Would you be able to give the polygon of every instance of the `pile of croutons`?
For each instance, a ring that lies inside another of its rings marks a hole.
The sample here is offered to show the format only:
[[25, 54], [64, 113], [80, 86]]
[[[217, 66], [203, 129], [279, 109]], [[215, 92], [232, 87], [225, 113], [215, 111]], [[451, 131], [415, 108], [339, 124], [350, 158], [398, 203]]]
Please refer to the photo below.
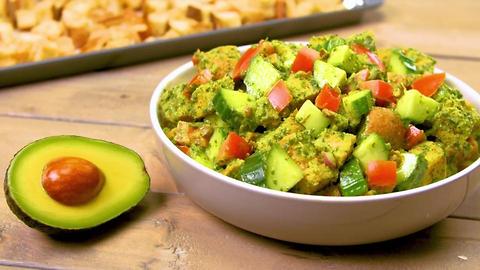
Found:
[[272, 19], [304, 16], [316, 13], [342, 9], [342, 1], [337, 0], [179, 0], [0, 0], [0, 66], [9, 66], [24, 62], [28, 62], [98, 50], [106, 48], [115, 48], [162, 38], [172, 38], [195, 33], [259, 22]]

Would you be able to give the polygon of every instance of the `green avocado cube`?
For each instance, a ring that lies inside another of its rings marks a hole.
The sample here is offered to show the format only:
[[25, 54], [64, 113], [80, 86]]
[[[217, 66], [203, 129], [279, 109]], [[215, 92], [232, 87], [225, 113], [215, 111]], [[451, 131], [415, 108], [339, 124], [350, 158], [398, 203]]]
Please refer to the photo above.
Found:
[[314, 64], [314, 70], [313, 72], [314, 78], [318, 86], [321, 88], [326, 84], [333, 88], [342, 86], [346, 83], [347, 79], [346, 72], [343, 70], [320, 60], [316, 60]]
[[433, 99], [423, 95], [418, 90], [413, 89], [405, 92], [403, 96], [399, 99], [396, 107], [396, 111], [400, 116], [404, 120], [410, 121], [419, 124], [423, 123], [424, 121], [431, 120], [440, 107], [439, 103]]
[[340, 68], [344, 70], [348, 73], [354, 73], [358, 71], [362, 68], [361, 62], [357, 55], [350, 49], [348, 45], [342, 45], [334, 48], [327, 61], [327, 63]]
[[330, 123], [330, 121], [321, 110], [314, 105], [310, 100], [306, 100], [297, 113], [295, 117], [296, 121], [301, 124], [307, 129], [313, 130], [317, 134], [326, 128], [327, 128]]

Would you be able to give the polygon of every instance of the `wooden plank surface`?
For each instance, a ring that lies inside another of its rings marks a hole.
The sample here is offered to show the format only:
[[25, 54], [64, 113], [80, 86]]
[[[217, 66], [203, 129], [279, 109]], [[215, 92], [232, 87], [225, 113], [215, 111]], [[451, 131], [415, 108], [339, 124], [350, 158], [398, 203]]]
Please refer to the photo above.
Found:
[[406, 237], [377, 244], [347, 247], [306, 246], [268, 239], [239, 229], [223, 222], [198, 208], [186, 196], [151, 193], [134, 211], [94, 233], [80, 237], [59, 239], [46, 236], [21, 224], [5, 208], [4, 204], [0, 204], [0, 217], [3, 222], [0, 228], [0, 264], [40, 268], [99, 269], [304, 269], [342, 269], [354, 267], [360, 269], [475, 269], [480, 263], [480, 222], [468, 220], [449, 218], [428, 229]]
[[[368, 13], [360, 24], [317, 32], [320, 34], [333, 33], [348, 35], [366, 30], [373, 30], [377, 37], [377, 41], [380, 46], [406, 46], [413, 47], [431, 54], [451, 56], [456, 56], [460, 58], [472, 58], [478, 60], [480, 56], [480, 31], [479, 27], [480, 19], [477, 14], [480, 9], [480, 1], [472, 0], [455, 1], [451, 0], [442, 1], [432, 0], [424, 0], [420, 1], [414, 0], [386, 0], [384, 5], [379, 9]], [[298, 37], [292, 37], [287, 40], [294, 40]], [[299, 37], [306, 37], [309, 35], [303, 35]]]
[[[399, 239], [371, 245], [344, 247], [305, 246], [268, 239], [236, 228], [223, 222], [199, 208], [178, 190], [156, 144], [154, 132], [149, 128], [148, 103], [152, 92], [158, 81], [179, 64], [189, 61], [190, 55], [123, 68], [94, 72], [76, 76], [9, 88], [0, 89], [0, 150], [0, 170], [4, 171], [15, 152], [30, 141], [47, 136], [62, 134], [75, 134], [107, 140], [132, 148], [144, 158], [147, 169], [152, 177], [152, 191], [134, 211], [90, 234], [68, 239], [55, 239], [27, 227], [12, 214], [5, 203], [4, 195], [0, 193], [0, 268], [18, 269], [289, 269], [479, 269], [480, 262], [480, 190], [465, 202], [451, 217], [421, 232]], [[460, 78], [480, 91], [480, 78], [477, 74], [480, 69], [480, 16], [480, 1], [471, 0], [455, 1], [414, 0], [402, 1], [387, 0], [383, 7], [367, 14], [361, 24], [285, 38], [287, 40], [305, 40], [313, 34], [336, 33], [344, 36], [368, 29], [375, 31], [380, 46], [404, 45], [414, 47], [437, 56], [438, 66]]]

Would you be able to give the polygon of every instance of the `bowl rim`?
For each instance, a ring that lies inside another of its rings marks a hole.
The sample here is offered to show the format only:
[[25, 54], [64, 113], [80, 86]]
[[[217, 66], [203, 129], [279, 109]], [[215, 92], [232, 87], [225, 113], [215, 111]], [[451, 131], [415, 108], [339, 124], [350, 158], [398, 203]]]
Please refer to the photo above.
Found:
[[[429, 191], [448, 184], [464, 177], [477, 168], [480, 164], [480, 158], [459, 172], [446, 178], [430, 184], [408, 190], [369, 196], [368, 195], [347, 197], [341, 196], [332, 196], [301, 194], [274, 190], [249, 184], [224, 175], [200, 164], [177, 148], [168, 138], [161, 127], [157, 111], [157, 105], [161, 95], [165, 88], [169, 86], [171, 82], [184, 73], [193, 68], [193, 63], [190, 61], [176, 68], [164, 77], [158, 84], [153, 92], [150, 100], [149, 109], [151, 124], [157, 136], [165, 147], [177, 157], [190, 166], [216, 180], [235, 187], [256, 193], [283, 199], [291, 199], [304, 201], [328, 203], [343, 203], [345, 204], [363, 202], [370, 202], [404, 198], [412, 196]], [[446, 81], [451, 84], [457, 87], [465, 98], [465, 93], [480, 100], [480, 94], [467, 84], [449, 73], [446, 72]], [[245, 45], [237, 47], [242, 53], [252, 45]], [[307, 44], [303, 41], [286, 41], [290, 43]], [[435, 68], [435, 72], [444, 72], [442, 69]], [[478, 110], [480, 105], [474, 106]]]

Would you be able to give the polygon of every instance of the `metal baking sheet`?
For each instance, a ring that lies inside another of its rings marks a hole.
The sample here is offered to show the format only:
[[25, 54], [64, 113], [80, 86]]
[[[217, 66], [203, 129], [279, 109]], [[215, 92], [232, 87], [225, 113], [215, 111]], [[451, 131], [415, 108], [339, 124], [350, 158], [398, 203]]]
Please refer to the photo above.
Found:
[[245, 25], [240, 27], [223, 29], [184, 36], [176, 38], [157, 40], [114, 49], [109, 49], [69, 56], [56, 58], [35, 62], [24, 63], [0, 69], [0, 87], [2, 87], [65, 76], [96, 70], [99, 70], [128, 65], [177, 55], [190, 54], [198, 48], [205, 50], [219, 45], [232, 44], [240, 45], [255, 42], [263, 38], [278, 38], [289, 35], [309, 32], [321, 29], [358, 22], [365, 11], [373, 9], [383, 4], [383, 0], [354, 0], [348, 2], [356, 4], [355, 8], [324, 13], [320, 13], [303, 17], [271, 20], [254, 24]]

